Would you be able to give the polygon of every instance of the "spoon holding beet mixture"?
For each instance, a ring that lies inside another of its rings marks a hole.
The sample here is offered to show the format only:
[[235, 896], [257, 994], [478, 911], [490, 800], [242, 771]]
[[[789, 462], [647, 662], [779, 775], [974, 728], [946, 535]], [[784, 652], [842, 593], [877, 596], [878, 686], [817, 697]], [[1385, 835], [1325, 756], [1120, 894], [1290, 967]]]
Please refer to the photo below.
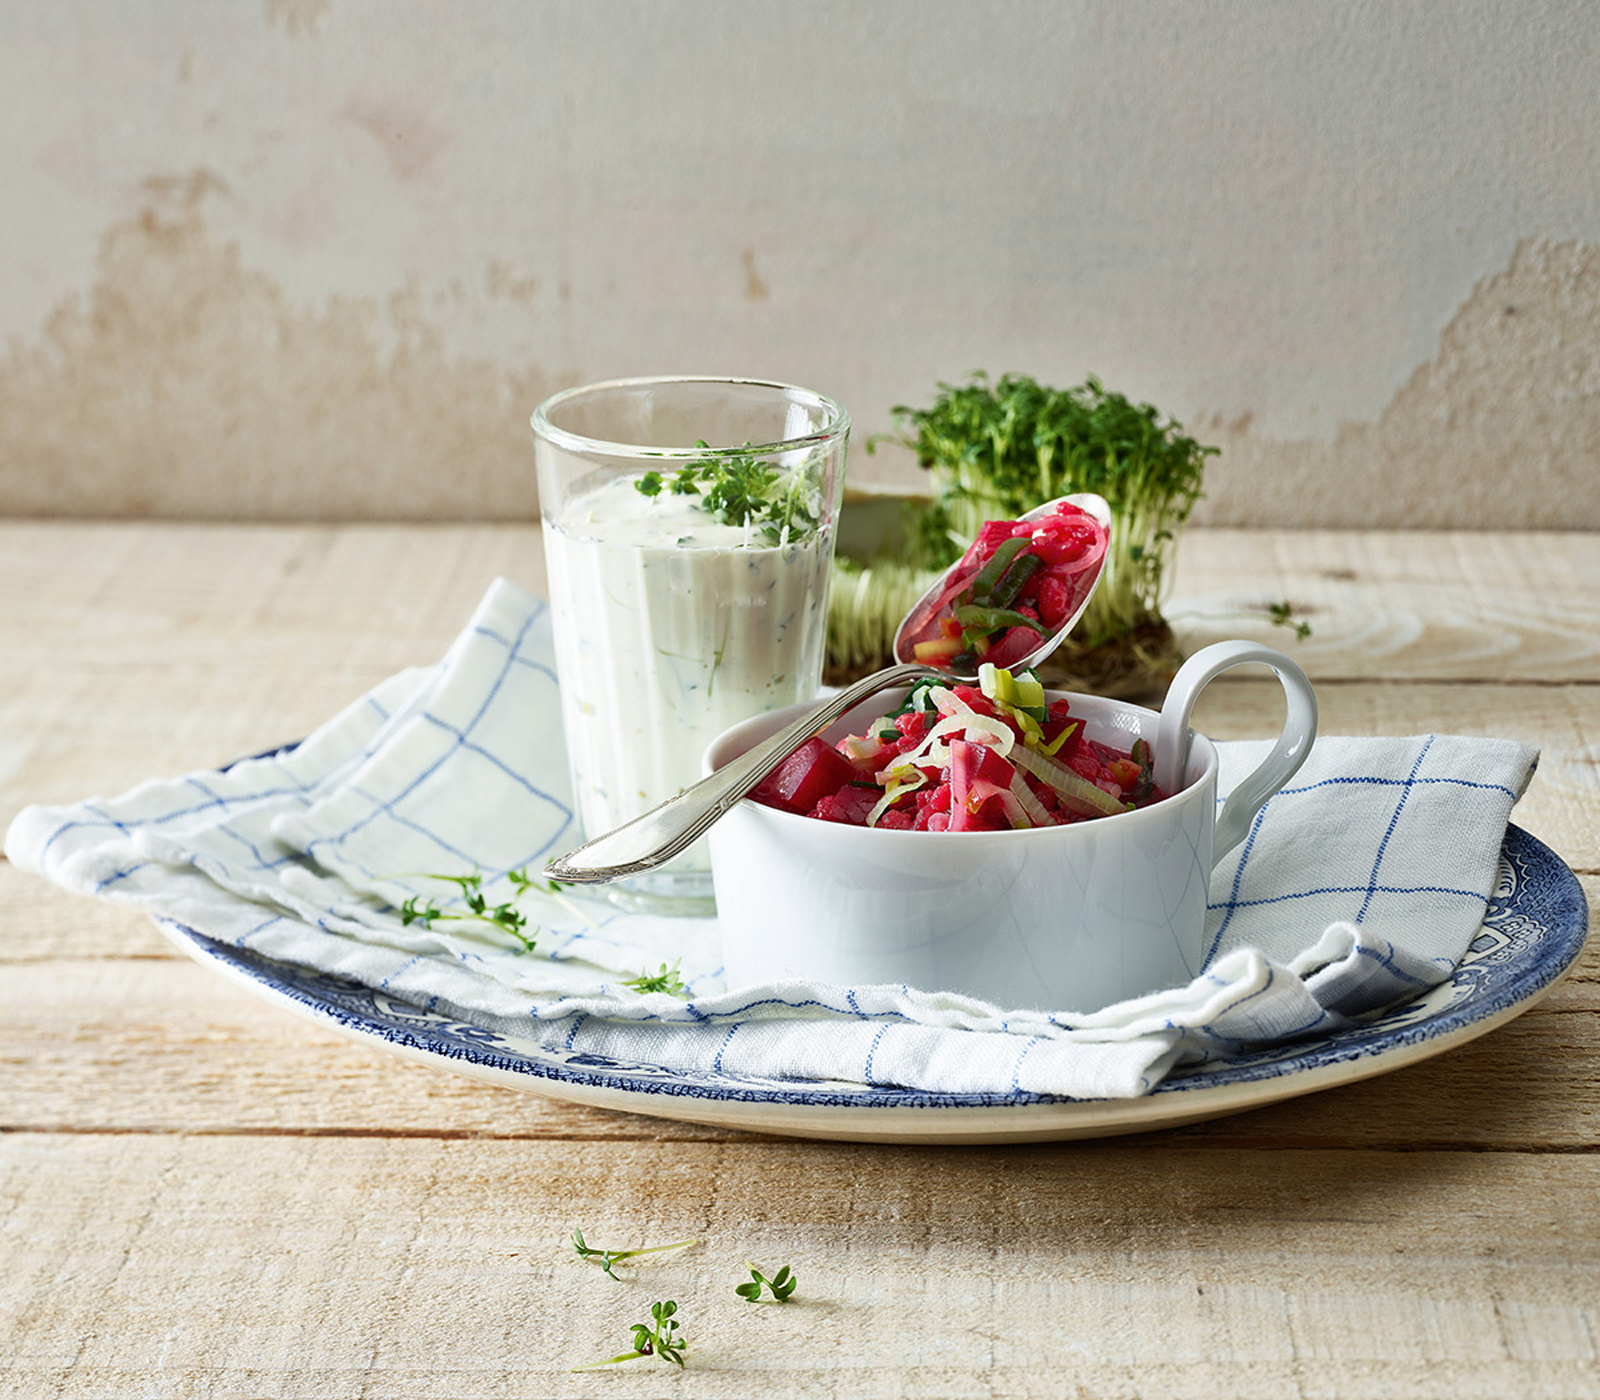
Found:
[[1079, 621], [1094, 592], [1103, 569], [1110, 526], [1110, 508], [1099, 495], [1084, 493], [1054, 499], [1014, 521], [987, 523], [969, 549], [909, 611], [893, 641], [896, 664], [869, 675], [824, 700], [798, 720], [675, 797], [547, 864], [543, 875], [566, 883], [606, 883], [652, 870], [686, 849], [801, 747], [853, 707], [881, 690], [927, 678], [973, 682], [985, 663], [1016, 670], [1035, 666], [1051, 654]]

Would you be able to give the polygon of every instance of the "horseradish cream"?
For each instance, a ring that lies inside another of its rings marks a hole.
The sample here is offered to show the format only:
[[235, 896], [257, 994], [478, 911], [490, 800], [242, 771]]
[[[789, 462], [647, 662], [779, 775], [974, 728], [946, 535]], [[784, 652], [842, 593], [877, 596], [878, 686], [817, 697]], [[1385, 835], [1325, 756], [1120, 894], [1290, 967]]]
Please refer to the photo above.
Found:
[[[576, 801], [587, 837], [595, 837], [629, 820], [698, 781], [703, 750], [720, 731], [754, 714], [814, 697], [818, 686], [824, 649], [831, 527], [826, 525], [799, 539], [770, 542], [759, 527], [721, 524], [690, 496], [640, 493], [637, 478], [624, 475], [566, 503], [558, 521], [545, 518], [544, 533], [565, 733]], [[704, 841], [672, 863], [675, 870], [709, 870]]]

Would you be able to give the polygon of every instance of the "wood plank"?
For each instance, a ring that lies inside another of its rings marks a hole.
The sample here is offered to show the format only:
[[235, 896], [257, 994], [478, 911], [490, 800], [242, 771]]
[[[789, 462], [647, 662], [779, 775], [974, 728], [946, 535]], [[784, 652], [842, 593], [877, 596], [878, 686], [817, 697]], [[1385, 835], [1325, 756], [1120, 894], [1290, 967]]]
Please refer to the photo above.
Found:
[[537, 530], [491, 528], [103, 526], [13, 522], [0, 530], [0, 823], [25, 801], [54, 802], [122, 791], [147, 775], [211, 766], [301, 737], [379, 681], [407, 666], [432, 664], [443, 654], [494, 577], [503, 574], [543, 585]]
[[[1189, 649], [1221, 637], [1249, 636], [1288, 651], [1317, 679], [1480, 679], [1491, 676], [1532, 682], [1593, 681], [1600, 676], [1600, 619], [1593, 604], [1600, 595], [1600, 551], [1585, 533], [1263, 531], [1214, 529], [1187, 531], [1180, 544], [1172, 592], [1164, 611]], [[1271, 605], [1284, 602], [1313, 630], [1304, 642], [1268, 618]]]
[[9, 962], [30, 962], [44, 959], [173, 957], [182, 955], [143, 914], [84, 896], [68, 893], [0, 858], [0, 967]]
[[[557, 1103], [530, 1092], [486, 1086], [436, 1067], [419, 1066], [291, 1015], [185, 958], [179, 961], [46, 961], [14, 965], [7, 971], [8, 1035], [0, 1055], [5, 1087], [0, 1096], [0, 1131], [333, 1133], [550, 1138], [725, 1139], [738, 1133]], [[1515, 1022], [1478, 1041], [1405, 1071], [1221, 1121], [1157, 1136], [1174, 1144], [1189, 1141], [1278, 1146], [1395, 1147], [1410, 1143], [1498, 1150], [1582, 1150], [1600, 1146], [1600, 980], [1578, 979], [1566, 982]]]
[[546, 1138], [722, 1139], [738, 1133], [584, 1107], [493, 1086], [410, 1061], [308, 1022], [244, 990], [180, 954], [176, 960], [31, 962], [12, 966], [5, 978], [18, 1007], [0, 1054], [0, 1131], [313, 1134], [329, 1133]]
[[[440, 656], [491, 578], [505, 573], [538, 587], [544, 574], [537, 530], [527, 526], [402, 529], [390, 527], [124, 526], [9, 521], [0, 527], [0, 684], [0, 822], [27, 801], [65, 801], [123, 790], [145, 777], [220, 763], [301, 736], [384, 676]], [[1394, 550], [1335, 532], [1196, 532], [1187, 541], [1196, 591], [1176, 598], [1203, 601], [1220, 589], [1238, 603], [1262, 576], [1265, 597], [1289, 596], [1296, 580], [1319, 581], [1316, 605], [1339, 622], [1299, 645], [1271, 626], [1197, 622], [1184, 636], [1193, 645], [1220, 634], [1257, 632], [1303, 660], [1320, 684], [1328, 732], [1399, 732], [1420, 727], [1509, 732], [1547, 746], [1542, 774], [1584, 804], [1600, 796], [1600, 689], [1586, 683], [1546, 690], [1529, 681], [1595, 676], [1600, 620], [1586, 607], [1575, 617], [1563, 599], [1600, 597], [1590, 584], [1600, 552], [1586, 536], [1517, 537], [1517, 545], [1456, 535], [1394, 536]], [[1200, 717], [1217, 738], [1255, 731], [1226, 721], [1234, 683], [1223, 682], [1208, 692]], [[1388, 693], [1399, 677], [1504, 678], [1495, 685]], [[1560, 590], [1530, 570], [1536, 557], [1573, 581]], [[1393, 624], [1379, 596], [1404, 599], [1405, 625]], [[1547, 826], [1560, 850], [1574, 847], [1565, 830]], [[1377, 684], [1341, 685], [1350, 677], [1377, 677]], [[1513, 702], [1516, 686], [1534, 692]]]
[[[1546, 1002], [1485, 1039], [1398, 1074], [1208, 1124], [1121, 1141], [982, 1151], [859, 1147], [765, 1139], [562, 1105], [410, 1065], [290, 1017], [181, 958], [139, 914], [61, 893], [0, 862], [0, 962], [12, 1007], [0, 1079], [0, 1395], [651, 1394], [1031, 1394], [1600, 1396], [1600, 1036], [1600, 937]], [[0, 823], [23, 801], [68, 801], [298, 737], [387, 673], [440, 655], [497, 573], [543, 585], [536, 527], [236, 527], [0, 522]], [[1591, 614], [1600, 568], [1593, 537], [1193, 531], [1184, 542], [1172, 612], [1190, 646], [1223, 635], [1259, 635], [1302, 659], [1319, 683], [1326, 733], [1489, 732], [1540, 744], [1545, 758], [1515, 818], [1580, 870], [1592, 911], [1600, 894], [1600, 620]], [[683, 1304], [692, 1369], [573, 1377], [566, 1365], [611, 1350], [652, 1299], [669, 1293]], [[701, 1249], [615, 1285], [564, 1251], [571, 1225], [609, 1243], [700, 1236]], [[1240, 676], [1207, 692], [1197, 723], [1218, 738], [1266, 734], [1278, 715], [1275, 686]], [[746, 1256], [800, 1270], [803, 1305], [754, 1311], [731, 1295]], [[1303, 644], [1260, 616], [1283, 599], [1314, 626]]]
[[[80, 646], [102, 676], [161, 659], [156, 653], [201, 635], [213, 639], [207, 661], [265, 674], [268, 655], [286, 648], [290, 670], [315, 684], [322, 673], [431, 660], [461, 625], [492, 577], [503, 574], [542, 592], [545, 566], [537, 526], [254, 526], [0, 521], [0, 634], [9, 644], [0, 665], [24, 668], [45, 647], [58, 660]], [[1254, 635], [1289, 648], [1317, 678], [1478, 679], [1509, 674], [1525, 681], [1594, 680], [1600, 665], [1600, 621], [1589, 604], [1600, 592], [1600, 555], [1588, 534], [1421, 532], [1253, 531], [1193, 530], [1184, 537], [1167, 612], [1190, 646], [1225, 635]], [[1314, 628], [1303, 644], [1266, 620], [1265, 609], [1284, 600]]]
[[[1600, 1227], [1594, 1158], [1461, 1152], [1163, 1152], [1126, 1144], [950, 1152], [790, 1143], [566, 1144], [472, 1140], [259, 1139], [114, 1137], [14, 1134], [0, 1141], [0, 1198], [10, 1250], [0, 1281], [0, 1345], [9, 1356], [11, 1395], [214, 1394], [450, 1396], [694, 1394], [1104, 1395], [1485, 1397], [1595, 1394], [1600, 1321]], [[682, 1376], [647, 1361], [617, 1375], [571, 1375], [569, 1365], [622, 1351], [627, 1326], [660, 1296], [676, 1299], [691, 1351]], [[697, 1238], [699, 1247], [606, 1278], [567, 1250], [572, 1227], [609, 1246]], [[797, 1302], [757, 1310], [732, 1295], [746, 1259], [798, 1272]]]

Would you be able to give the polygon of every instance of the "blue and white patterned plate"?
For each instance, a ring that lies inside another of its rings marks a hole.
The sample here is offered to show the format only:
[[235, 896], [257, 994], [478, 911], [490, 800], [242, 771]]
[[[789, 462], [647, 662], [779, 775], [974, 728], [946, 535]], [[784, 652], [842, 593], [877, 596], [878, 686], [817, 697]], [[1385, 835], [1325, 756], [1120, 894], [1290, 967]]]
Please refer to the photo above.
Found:
[[1217, 1117], [1383, 1073], [1432, 1056], [1486, 1033], [1525, 1010], [1567, 970], [1585, 944], [1587, 904], [1575, 876], [1550, 849], [1513, 825], [1502, 848], [1497, 883], [1482, 930], [1450, 980], [1354, 1029], [1288, 1046], [1278, 1046], [1170, 1078], [1148, 1097], [1129, 1100], [1074, 1100], [1035, 1095], [939, 1094], [857, 1086], [738, 1078], [551, 1050], [439, 1016], [350, 981], [269, 960], [211, 940], [171, 920], [157, 921], [187, 952], [258, 993], [333, 1030], [437, 1067], [567, 1101], [667, 1118], [785, 1135], [843, 1140], [953, 1144], [1057, 1140], [1146, 1131]]

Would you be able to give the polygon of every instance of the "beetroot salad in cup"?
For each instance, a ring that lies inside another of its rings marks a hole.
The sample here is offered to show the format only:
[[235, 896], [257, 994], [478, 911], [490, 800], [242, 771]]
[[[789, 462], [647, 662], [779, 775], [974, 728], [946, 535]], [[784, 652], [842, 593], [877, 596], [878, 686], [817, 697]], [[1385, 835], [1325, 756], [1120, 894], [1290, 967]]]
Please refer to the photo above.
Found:
[[1116, 814], [1160, 800], [1164, 795], [1153, 786], [1150, 745], [1138, 738], [1127, 753], [1088, 738], [1064, 698], [1048, 699], [1038, 677], [985, 663], [979, 670], [979, 686], [923, 681], [912, 688], [900, 708], [834, 745], [812, 737], [752, 792], [753, 800], [774, 808], [827, 821], [899, 830], [986, 831], [1064, 825]]

